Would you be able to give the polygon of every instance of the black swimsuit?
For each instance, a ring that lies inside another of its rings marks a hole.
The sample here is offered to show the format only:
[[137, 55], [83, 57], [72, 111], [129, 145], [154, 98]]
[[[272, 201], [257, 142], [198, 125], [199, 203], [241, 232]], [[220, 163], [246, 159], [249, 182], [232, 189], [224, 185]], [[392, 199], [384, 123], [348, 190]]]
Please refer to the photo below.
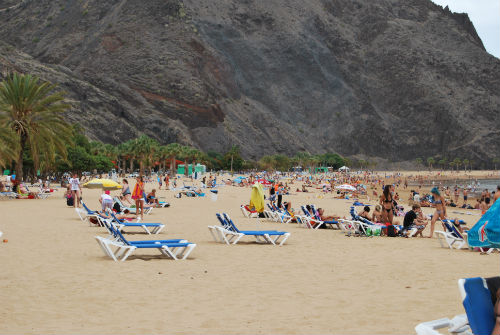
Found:
[[[390, 200], [386, 200], [388, 199], [382, 201], [385, 203], [391, 203], [391, 205], [393, 201], [392, 199]], [[386, 213], [390, 213], [392, 209], [392, 205], [391, 208], [388, 209], [384, 207], [384, 209], [388, 212]]]

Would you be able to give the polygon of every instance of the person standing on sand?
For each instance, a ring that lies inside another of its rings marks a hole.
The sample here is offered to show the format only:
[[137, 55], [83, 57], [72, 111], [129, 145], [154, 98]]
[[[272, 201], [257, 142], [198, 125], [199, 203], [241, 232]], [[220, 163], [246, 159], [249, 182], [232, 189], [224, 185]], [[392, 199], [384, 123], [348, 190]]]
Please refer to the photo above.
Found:
[[446, 208], [445, 201], [444, 197], [440, 194], [439, 190], [435, 187], [431, 189], [431, 192], [434, 197], [434, 203], [436, 210], [432, 218], [431, 223], [430, 234], [427, 238], [432, 238], [434, 233], [435, 223], [438, 219], [442, 219], [442, 220], [446, 219]]
[[143, 178], [144, 177], [141, 176], [137, 177], [136, 184], [132, 193], [132, 197], [135, 201], [136, 207], [136, 215], [138, 216], [140, 210], [140, 214], [141, 220], [143, 220], [144, 204], [144, 185]]
[[459, 192], [458, 186], [456, 184], [454, 191], [455, 203], [458, 204]]
[[467, 205], [468, 196], [468, 192], [466, 188], [465, 189], [464, 187], [463, 192], [464, 205]]
[[391, 186], [389, 185], [385, 185], [384, 188], [383, 193], [380, 198], [380, 203], [382, 206], [382, 223], [388, 223], [392, 224], [393, 220], [393, 198], [391, 192]]
[[167, 174], [169, 173], [165, 174], [164, 180], [165, 184], [165, 189], [168, 190], [169, 188], [169, 174]]
[[71, 185], [71, 189], [73, 196], [74, 202], [73, 204], [74, 208], [79, 207], [80, 207], [80, 199], [81, 195], [80, 182], [77, 174], [75, 172], [72, 179], [71, 177], [69, 180], [69, 184]]

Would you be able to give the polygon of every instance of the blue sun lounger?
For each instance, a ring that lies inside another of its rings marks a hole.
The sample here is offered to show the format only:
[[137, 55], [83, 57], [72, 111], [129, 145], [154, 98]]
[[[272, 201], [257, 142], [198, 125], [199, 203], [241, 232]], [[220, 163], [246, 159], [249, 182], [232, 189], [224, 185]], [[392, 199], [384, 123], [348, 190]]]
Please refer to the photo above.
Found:
[[[129, 241], [123, 236], [119, 230], [112, 222], [108, 222], [109, 225], [106, 225], [110, 233], [110, 238], [104, 238], [100, 236], [95, 237], [103, 252], [115, 261], [124, 261], [137, 249], [157, 249], [164, 255], [176, 260], [180, 257], [185, 260], [196, 246], [196, 244], [191, 243], [184, 239], [157, 240], [135, 241]], [[112, 251], [112, 247], [116, 247], [116, 251]]]
[[238, 229], [234, 223], [227, 214], [223, 213], [225, 225], [226, 229], [233, 232], [238, 235], [233, 243], [235, 244], [244, 236], [253, 236], [256, 238], [257, 242], [261, 242], [260, 238], [264, 239], [264, 241], [271, 244], [276, 245], [282, 236], [283, 238], [279, 244], [281, 247], [291, 234], [287, 232], [282, 232], [273, 230], [259, 231], [242, 231]]
[[436, 334], [440, 334], [436, 329], [449, 328], [447, 333], [464, 334], [485, 335], [491, 334], [495, 324], [495, 317], [493, 300], [496, 294], [489, 289], [490, 283], [493, 288], [493, 283], [500, 281], [499, 277], [486, 279], [477, 277], [476, 278], [460, 279], [458, 282], [459, 289], [466, 314], [459, 315], [450, 320], [446, 318], [431, 321], [419, 324], [415, 329], [418, 335]]
[[[244, 235], [236, 231], [230, 226], [229, 222], [218, 213], [216, 213], [216, 216], [219, 221], [221, 225], [219, 226], [208, 226], [210, 232], [212, 236], [216, 242], [224, 242], [227, 244], [236, 244]], [[270, 243], [266, 240], [264, 240], [259, 237], [256, 237], [257, 242], [261, 242]], [[271, 231], [274, 232], [276, 231]]]
[[81, 203], [83, 207], [83, 209], [76, 207], [75, 206], [75, 210], [77, 214], [82, 221], [89, 221], [89, 224], [93, 225], [92, 224], [89, 219], [93, 217], [97, 219], [99, 215], [100, 214], [96, 211], [93, 211], [89, 209], [83, 201], [81, 201]]
[[[134, 222], [128, 222], [121, 220], [117, 219], [114, 213], [110, 213], [113, 219], [117, 224], [118, 225], [120, 230], [127, 227], [141, 227], [146, 233], [150, 235], [153, 234], [158, 234], [164, 229], [165, 225], [160, 223], [150, 223], [138, 222], [132, 223]], [[148, 229], [152, 227], [151, 231]]]

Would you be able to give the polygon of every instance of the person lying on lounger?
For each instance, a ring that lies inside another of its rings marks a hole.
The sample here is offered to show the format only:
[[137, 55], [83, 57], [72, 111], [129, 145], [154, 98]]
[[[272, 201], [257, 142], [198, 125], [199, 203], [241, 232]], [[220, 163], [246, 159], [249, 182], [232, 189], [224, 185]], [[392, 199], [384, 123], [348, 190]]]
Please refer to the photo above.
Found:
[[324, 214], [324, 209], [320, 208], [319, 207], [318, 212], [319, 216], [322, 221], [333, 221], [339, 218], [339, 216], [333, 215], [328, 216]]
[[[132, 215], [128, 209], [125, 209], [123, 213], [124, 214], [115, 214], [115, 217], [119, 220], [124, 220], [131, 221], [137, 219], [137, 216], [133, 214]], [[105, 218], [109, 219], [113, 218], [112, 217], [111, 213], [107, 210], [103, 212], [99, 212], [100, 215]]]
[[159, 201], [157, 198], [156, 193], [156, 189], [154, 189], [149, 193], [148, 193], [146, 197], [147, 199], [147, 203], [154, 206], [154, 207], [158, 207], [160, 206]]
[[363, 211], [358, 215], [369, 220], [371, 220], [372, 219], [369, 214], [370, 210], [370, 207], [368, 206], [364, 206], [364, 207]]

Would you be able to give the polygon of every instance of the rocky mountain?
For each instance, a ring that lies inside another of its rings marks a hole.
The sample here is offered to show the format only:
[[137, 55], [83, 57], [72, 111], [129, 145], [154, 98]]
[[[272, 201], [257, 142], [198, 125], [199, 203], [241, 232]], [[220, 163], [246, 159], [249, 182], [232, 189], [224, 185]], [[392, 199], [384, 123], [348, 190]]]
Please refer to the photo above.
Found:
[[73, 107], [67, 118], [84, 126], [90, 137], [113, 144], [145, 133], [164, 143], [176, 141], [206, 150], [225, 151], [232, 145], [240, 145], [245, 158], [258, 158], [264, 154], [281, 153], [292, 154], [301, 150], [317, 153], [333, 151], [350, 156], [379, 157], [393, 162], [432, 156], [468, 158], [478, 162], [491, 160], [500, 150], [500, 61], [487, 53], [467, 15], [453, 13], [427, 0], [211, 0], [105, 0], [0, 0], [0, 70], [3, 76], [12, 70], [33, 73], [58, 84], [66, 91]]

